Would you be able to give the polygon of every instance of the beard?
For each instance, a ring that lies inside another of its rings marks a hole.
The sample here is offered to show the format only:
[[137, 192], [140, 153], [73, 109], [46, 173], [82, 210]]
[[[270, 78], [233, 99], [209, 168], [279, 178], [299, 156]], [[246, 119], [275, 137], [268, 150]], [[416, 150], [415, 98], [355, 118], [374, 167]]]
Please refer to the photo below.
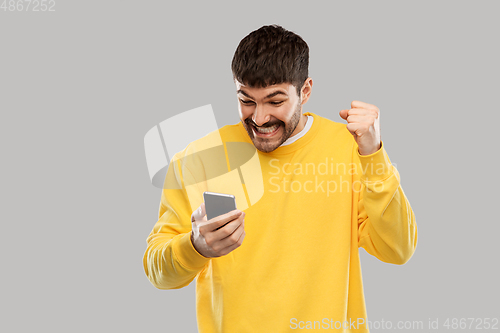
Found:
[[276, 125], [276, 124], [280, 125], [280, 129], [283, 128], [284, 130], [282, 134], [278, 139], [274, 138], [261, 138], [254, 135], [252, 127], [256, 125], [251, 119], [251, 117], [245, 119], [242, 123], [254, 145], [258, 150], [266, 153], [271, 152], [278, 148], [281, 144], [287, 140], [295, 130], [299, 123], [301, 118], [301, 113], [302, 109], [300, 97], [297, 106], [289, 122], [285, 123], [280, 120], [271, 121], [259, 127], [270, 127]]

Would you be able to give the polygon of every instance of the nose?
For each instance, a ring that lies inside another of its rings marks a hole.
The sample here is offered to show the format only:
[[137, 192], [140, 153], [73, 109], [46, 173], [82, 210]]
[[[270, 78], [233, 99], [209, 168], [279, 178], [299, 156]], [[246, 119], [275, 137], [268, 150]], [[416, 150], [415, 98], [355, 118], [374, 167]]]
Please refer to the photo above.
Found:
[[270, 114], [266, 113], [266, 112], [263, 106], [259, 105], [257, 105], [252, 116], [252, 120], [257, 126], [261, 126], [266, 123], [270, 121]]

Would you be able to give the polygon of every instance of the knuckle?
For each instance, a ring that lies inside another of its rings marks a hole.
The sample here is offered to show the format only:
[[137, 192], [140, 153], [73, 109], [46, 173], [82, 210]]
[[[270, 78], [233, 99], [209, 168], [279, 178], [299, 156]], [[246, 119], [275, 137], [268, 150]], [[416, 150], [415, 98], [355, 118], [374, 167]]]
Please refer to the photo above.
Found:
[[227, 228], [227, 224], [224, 228], [222, 228], [223, 233], [225, 237], [230, 236], [231, 232], [230, 228]]
[[229, 237], [231, 241], [233, 244], [238, 242], [239, 235], [236, 232], [234, 233], [230, 236]]

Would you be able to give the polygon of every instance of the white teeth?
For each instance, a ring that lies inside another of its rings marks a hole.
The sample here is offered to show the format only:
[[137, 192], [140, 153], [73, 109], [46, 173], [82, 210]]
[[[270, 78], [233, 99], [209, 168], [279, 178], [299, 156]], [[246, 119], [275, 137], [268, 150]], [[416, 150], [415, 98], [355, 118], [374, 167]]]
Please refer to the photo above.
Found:
[[268, 127], [263, 128], [255, 127], [259, 133], [263, 133], [264, 134], [273, 132], [278, 128], [279, 124]]

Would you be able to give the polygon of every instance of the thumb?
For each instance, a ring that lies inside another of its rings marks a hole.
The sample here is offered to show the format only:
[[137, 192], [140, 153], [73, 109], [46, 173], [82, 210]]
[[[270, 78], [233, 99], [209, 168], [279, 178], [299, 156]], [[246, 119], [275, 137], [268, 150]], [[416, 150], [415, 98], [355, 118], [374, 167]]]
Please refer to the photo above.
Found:
[[341, 110], [339, 113], [340, 117], [345, 120], [347, 120], [348, 114], [348, 110]]
[[205, 205], [203, 201], [200, 206], [192, 213], [191, 220], [192, 222], [197, 221], [206, 221], [206, 218], [204, 218], [206, 214]]

